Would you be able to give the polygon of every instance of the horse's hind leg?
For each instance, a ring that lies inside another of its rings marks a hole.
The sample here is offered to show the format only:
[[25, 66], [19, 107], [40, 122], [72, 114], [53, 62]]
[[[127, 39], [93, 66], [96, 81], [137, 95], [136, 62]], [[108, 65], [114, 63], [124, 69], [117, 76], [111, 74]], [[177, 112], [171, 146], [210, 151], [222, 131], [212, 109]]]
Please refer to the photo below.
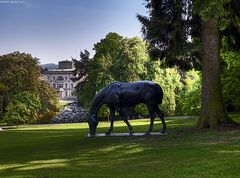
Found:
[[129, 134], [132, 135], [133, 134], [132, 130], [133, 132], [133, 129], [126, 116], [124, 112], [120, 109], [119, 109], [118, 113], [119, 113], [123, 120], [127, 125], [129, 130]]
[[115, 109], [114, 108], [110, 108], [110, 126], [109, 130], [104, 134], [109, 135], [110, 135], [110, 134], [113, 130], [113, 126], [115, 113]]
[[166, 129], [166, 125], [163, 112], [162, 112], [158, 106], [156, 108], [156, 112], [161, 120], [162, 122], [162, 128], [163, 126], [161, 133], [165, 133]]
[[150, 106], [147, 106], [149, 111], [150, 117], [150, 124], [149, 128], [146, 132], [145, 134], [147, 135], [151, 134], [149, 133], [153, 131], [153, 127], [155, 116], [154, 107]]

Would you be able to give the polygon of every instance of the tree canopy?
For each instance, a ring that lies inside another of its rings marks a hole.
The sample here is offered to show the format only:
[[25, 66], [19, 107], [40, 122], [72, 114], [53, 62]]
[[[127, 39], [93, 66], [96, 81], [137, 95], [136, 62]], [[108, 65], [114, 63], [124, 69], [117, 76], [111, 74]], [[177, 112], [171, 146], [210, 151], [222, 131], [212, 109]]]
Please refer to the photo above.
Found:
[[[108, 33], [105, 38], [96, 43], [94, 48], [96, 52], [94, 56], [90, 61], [87, 71], [86, 83], [84, 86], [80, 96], [85, 105], [86, 103], [90, 104], [92, 100], [96, 93], [109, 84], [116, 81], [127, 82], [143, 80], [149, 80], [154, 81], [161, 85], [164, 91], [163, 107], [167, 115], [173, 115], [176, 111], [176, 96], [178, 92], [177, 90], [180, 90], [182, 86], [181, 77], [177, 70], [173, 68], [162, 68], [159, 61], [151, 61], [148, 53], [147, 48], [148, 44], [141, 39], [137, 37], [131, 38], [125, 38], [116, 33]], [[144, 116], [146, 113], [146, 109], [142, 104], [135, 109]], [[100, 111], [100, 116], [107, 116], [108, 111], [105, 108]]]
[[[149, 10], [149, 17], [138, 15], [138, 19], [142, 24], [142, 31], [146, 39], [150, 44], [149, 50], [152, 57], [161, 59], [168, 65], [175, 65], [181, 68], [188, 69], [192, 67], [197, 67], [200, 63], [202, 70], [202, 92], [201, 113], [198, 122], [198, 128], [204, 128], [208, 127], [215, 128], [223, 124], [233, 124], [233, 121], [226, 115], [223, 104], [222, 95], [222, 90], [220, 78], [220, 35], [219, 30], [221, 26], [224, 30], [231, 23], [224, 18], [230, 14], [232, 15], [230, 19], [239, 19], [239, 13], [235, 14], [230, 10], [227, 7], [231, 6], [233, 8], [231, 3], [237, 3], [234, 1], [201, 1], [197, 0], [193, 1], [187, 0], [170, 1], [146, 0], [146, 6]], [[225, 37], [225, 41], [228, 41], [229, 37]], [[226, 23], [224, 27], [224, 19]]]
[[3, 104], [2, 103], [3, 110], [6, 120], [10, 123], [14, 123], [13, 120], [19, 120], [15, 123], [19, 123], [22, 118], [22, 122], [26, 123], [26, 122], [30, 121], [30, 117], [35, 118], [37, 112], [57, 111], [58, 100], [57, 96], [56, 91], [47, 84], [43, 79], [40, 72], [40, 68], [38, 65], [38, 59], [33, 57], [29, 54], [17, 52], [12, 53], [0, 56], [0, 82]]

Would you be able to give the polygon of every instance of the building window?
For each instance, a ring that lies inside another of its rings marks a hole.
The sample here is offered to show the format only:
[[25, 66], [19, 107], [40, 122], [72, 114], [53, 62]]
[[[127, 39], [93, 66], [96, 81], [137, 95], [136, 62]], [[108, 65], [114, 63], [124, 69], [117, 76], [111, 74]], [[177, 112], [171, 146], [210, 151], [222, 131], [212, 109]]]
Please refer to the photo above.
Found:
[[53, 80], [55, 80], [55, 76], [53, 76]]
[[54, 82], [53, 84], [53, 88], [56, 88], [56, 84]]
[[65, 97], [68, 97], [68, 93], [69, 92], [65, 91]]
[[65, 85], [65, 88], [68, 88], [67, 82]]
[[61, 76], [58, 76], [57, 79], [59, 81], [61, 81], [65, 79]]
[[65, 76], [65, 80], [68, 80], [68, 78], [69, 77]]
[[47, 76], [48, 80], [50, 80], [50, 76]]
[[71, 83], [71, 88], [73, 88], [73, 83]]
[[57, 84], [57, 88], [63, 88], [63, 84]]

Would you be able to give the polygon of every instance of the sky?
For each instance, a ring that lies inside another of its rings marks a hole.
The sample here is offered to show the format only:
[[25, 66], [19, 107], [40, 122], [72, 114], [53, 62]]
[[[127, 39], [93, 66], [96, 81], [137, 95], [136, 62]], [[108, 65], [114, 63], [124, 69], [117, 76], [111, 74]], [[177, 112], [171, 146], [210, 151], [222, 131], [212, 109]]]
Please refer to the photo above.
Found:
[[137, 14], [146, 15], [147, 10], [144, 6], [144, 0], [0, 0], [0, 55], [6, 54], [17, 51], [33, 54], [31, 55], [40, 59], [41, 64], [50, 63], [57, 63], [62, 60], [74, 58], [79, 59], [80, 51], [87, 49], [93, 55], [94, 53], [93, 48], [95, 43], [99, 42], [102, 39], [110, 32], [115, 32], [125, 37], [132, 37], [137, 36], [142, 37], [141, 29], [141, 25], [136, 16]]

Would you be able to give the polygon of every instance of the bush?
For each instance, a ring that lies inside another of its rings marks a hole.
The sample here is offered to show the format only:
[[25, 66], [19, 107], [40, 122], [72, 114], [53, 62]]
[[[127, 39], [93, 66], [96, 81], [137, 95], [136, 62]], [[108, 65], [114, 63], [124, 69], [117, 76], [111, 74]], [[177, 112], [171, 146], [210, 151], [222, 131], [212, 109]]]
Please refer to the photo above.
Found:
[[36, 123], [41, 124], [46, 124], [51, 123], [51, 119], [59, 113], [52, 111], [48, 111], [50, 112], [46, 112], [38, 115], [38, 117]]
[[39, 110], [41, 106], [40, 100], [39, 99], [36, 95], [26, 91], [24, 91], [13, 96], [11, 101], [10, 102], [7, 107], [7, 111], [4, 116], [4, 120], [9, 124], [22, 124], [29, 123], [37, 119], [37, 113]]

